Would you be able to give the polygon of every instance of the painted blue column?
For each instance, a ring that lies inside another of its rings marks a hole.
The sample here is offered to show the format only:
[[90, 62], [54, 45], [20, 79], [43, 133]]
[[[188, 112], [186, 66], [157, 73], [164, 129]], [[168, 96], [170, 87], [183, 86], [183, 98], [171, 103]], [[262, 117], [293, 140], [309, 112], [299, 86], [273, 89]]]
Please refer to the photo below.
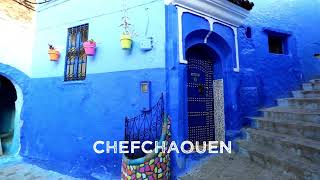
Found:
[[[172, 117], [172, 137], [174, 141], [178, 144], [187, 139], [187, 127], [184, 125], [188, 122], [185, 113], [187, 109], [186, 104], [186, 99], [185, 94], [186, 94], [184, 82], [186, 81], [186, 65], [179, 64], [178, 53], [179, 55], [178, 44], [178, 19], [177, 10], [175, 6], [169, 5], [171, 6], [166, 6], [166, 68], [167, 90], [166, 98], [168, 114]], [[175, 153], [171, 153], [172, 175], [172, 179], [176, 178], [185, 171], [186, 162], [185, 155], [181, 154], [177, 154]]]

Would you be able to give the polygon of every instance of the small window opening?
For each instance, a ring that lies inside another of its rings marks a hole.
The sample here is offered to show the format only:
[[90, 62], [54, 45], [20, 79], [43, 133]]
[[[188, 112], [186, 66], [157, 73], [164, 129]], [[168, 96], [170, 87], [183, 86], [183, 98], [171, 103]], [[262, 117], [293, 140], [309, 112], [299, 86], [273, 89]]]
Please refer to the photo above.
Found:
[[246, 37], [248, 38], [252, 38], [252, 31], [251, 27], [247, 27], [246, 30]]
[[264, 28], [264, 32], [267, 34], [268, 38], [268, 43], [269, 53], [278, 54], [282, 55], [282, 54], [286, 55], [290, 53], [288, 42], [289, 44], [289, 38], [291, 35], [291, 33], [280, 30], [273, 30], [268, 28]]
[[268, 37], [269, 47], [269, 51], [270, 53], [279, 54], [285, 54], [284, 48], [285, 46], [285, 38], [280, 36], [270, 35]]

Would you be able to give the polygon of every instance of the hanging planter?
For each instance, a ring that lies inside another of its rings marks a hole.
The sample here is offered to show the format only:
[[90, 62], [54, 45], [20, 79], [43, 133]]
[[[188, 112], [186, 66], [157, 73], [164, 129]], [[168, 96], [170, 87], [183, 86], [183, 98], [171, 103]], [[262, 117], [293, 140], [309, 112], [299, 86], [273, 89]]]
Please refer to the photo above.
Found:
[[131, 49], [132, 47], [132, 40], [131, 36], [127, 34], [123, 34], [121, 37], [121, 45], [122, 49]]
[[96, 52], [95, 49], [96, 51], [96, 43], [92, 38], [91, 40], [84, 42], [83, 45], [85, 52], [87, 56], [94, 56]]
[[60, 52], [54, 48], [54, 46], [49, 44], [49, 48], [48, 52], [50, 60], [53, 61], [57, 61], [58, 60], [60, 56]]
[[123, 33], [122, 33], [120, 41], [121, 43], [121, 48], [126, 50], [130, 50], [132, 47], [133, 41], [132, 39], [135, 34], [131, 24], [129, 23], [128, 10], [127, 4], [128, 4], [127, 0], [123, 0], [123, 7], [122, 11], [123, 13], [122, 20], [122, 24], [120, 25], [123, 29]]

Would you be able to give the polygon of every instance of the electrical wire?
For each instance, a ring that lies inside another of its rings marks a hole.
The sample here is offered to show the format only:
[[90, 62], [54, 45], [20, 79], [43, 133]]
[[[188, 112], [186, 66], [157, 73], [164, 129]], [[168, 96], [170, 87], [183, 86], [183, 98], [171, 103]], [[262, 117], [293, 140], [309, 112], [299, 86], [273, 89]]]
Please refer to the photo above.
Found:
[[34, 5], [35, 5], [45, 4], [50, 2], [53, 0], [45, 0], [41, 2], [34, 2], [27, 0], [18, 0], [20, 1], [16, 0], [12, 0], [12, 1], [17, 3], [22, 6], [30, 10], [35, 11]]
[[[42, 28], [39, 29], [40, 31], [52, 28], [52, 27], [56, 27], [65, 25], [72, 24], [76, 22], [86, 21], [92, 19], [102, 17], [108, 15], [115, 14], [123, 11], [122, 8], [121, 10], [117, 10], [109, 12], [104, 13], [89, 17], [70, 22], [62, 23], [58, 25], [53, 26], [49, 26]], [[151, 1], [144, 3], [140, 4], [130, 7], [127, 8], [127, 10], [129, 10], [145, 6], [149, 4], [156, 3], [154, 2], [163, 1], [161, 0], [151, 0]], [[67, 1], [71, 1], [69, 0], [64, 0]], [[48, 8], [50, 8], [49, 6]]]
[[147, 23], [146, 27], [145, 36], [146, 38], [148, 35], [149, 28], [150, 22], [149, 9], [149, 8], [144, 9], [146, 10], [147, 19]]
[[39, 4], [43, 4], [51, 2], [53, 0], [45, 0], [41, 2], [33, 2], [26, 0], [23, 1], [30, 4], [38, 5]]
[[[42, 5], [42, 7], [37, 8], [40, 9], [36, 12], [41, 12], [50, 8], [53, 7], [57, 6], [66, 2], [71, 1], [69, 0], [65, 0], [57, 3], [53, 3], [60, 0], [52, 0], [50, 1], [51, 3], [50, 4], [46, 3]], [[53, 5], [50, 5], [51, 4]]]
[[23, 6], [28, 9], [34, 11], [35, 11], [34, 7], [31, 5], [24, 3], [24, 0], [23, 2], [16, 0], [12, 0], [12, 1], [17, 3], [22, 6]]

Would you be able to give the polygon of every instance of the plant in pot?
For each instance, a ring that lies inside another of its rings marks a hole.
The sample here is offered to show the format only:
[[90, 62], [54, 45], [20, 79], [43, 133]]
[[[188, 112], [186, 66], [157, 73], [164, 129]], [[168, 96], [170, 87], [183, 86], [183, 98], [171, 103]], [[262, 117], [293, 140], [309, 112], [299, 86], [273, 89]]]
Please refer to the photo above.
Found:
[[122, 35], [121, 36], [121, 45], [122, 49], [131, 49], [132, 45], [132, 37], [128, 29], [130, 25], [127, 21], [128, 20], [124, 20], [124, 22], [121, 26], [125, 27], [124, 28], [124, 31]]
[[126, 0], [123, 0], [123, 11], [122, 24], [119, 26], [123, 27], [123, 32], [121, 36], [121, 45], [122, 49], [131, 49], [132, 47], [132, 38], [133, 32], [131, 28], [132, 26], [129, 22], [129, 18], [127, 14], [128, 9]]
[[60, 52], [58, 50], [57, 51], [53, 45], [49, 44], [49, 50], [48, 51], [49, 57], [51, 61], [57, 61], [58, 60], [60, 56]]
[[83, 43], [83, 45], [85, 52], [87, 56], [93, 56], [95, 55], [96, 43], [93, 39], [90, 39], [90, 40]]

